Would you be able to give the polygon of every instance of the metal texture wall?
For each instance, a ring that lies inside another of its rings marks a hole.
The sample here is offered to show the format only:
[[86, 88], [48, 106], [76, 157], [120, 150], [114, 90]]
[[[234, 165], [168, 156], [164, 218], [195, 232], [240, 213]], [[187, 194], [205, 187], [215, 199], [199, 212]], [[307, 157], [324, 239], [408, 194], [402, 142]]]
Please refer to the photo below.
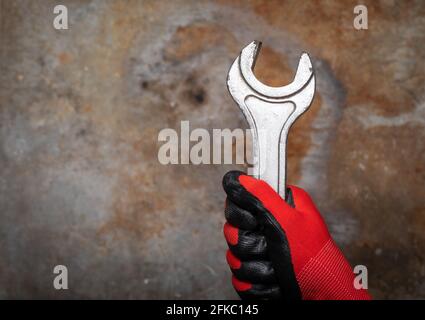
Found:
[[[425, 298], [425, 170], [425, 73], [425, 3], [421, 1], [366, 1], [369, 17], [369, 29], [360, 31], [353, 29], [355, 1], [60, 1], [68, 8], [69, 30], [55, 30], [52, 25], [54, 1], [1, 1], [0, 175], [0, 298], [236, 298], [225, 259], [226, 244], [222, 235], [224, 193], [221, 187], [221, 179], [226, 170], [245, 167], [226, 165], [161, 165], [158, 161], [158, 132], [165, 127], [179, 130], [181, 121], [189, 119], [191, 128], [247, 128], [242, 115], [227, 92], [225, 82], [229, 66], [244, 45], [255, 39], [264, 41], [256, 70], [256, 76], [267, 84], [276, 86], [291, 82], [301, 51], [310, 52], [317, 74], [317, 91], [313, 106], [295, 125], [289, 136], [288, 174], [290, 182], [306, 189], [313, 197], [329, 225], [333, 235], [353, 264], [363, 264], [368, 267], [370, 292], [377, 298]], [[69, 273], [69, 290], [58, 291], [53, 288], [53, 267], [59, 264], [67, 265]]]

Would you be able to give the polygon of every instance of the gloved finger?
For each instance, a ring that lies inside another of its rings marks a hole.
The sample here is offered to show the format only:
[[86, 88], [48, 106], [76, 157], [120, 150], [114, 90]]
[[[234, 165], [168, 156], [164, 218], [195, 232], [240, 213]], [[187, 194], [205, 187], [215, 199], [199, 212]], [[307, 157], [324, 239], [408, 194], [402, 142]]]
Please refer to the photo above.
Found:
[[[266, 182], [246, 175], [238, 171], [230, 171], [223, 177], [223, 186], [230, 200], [240, 207], [247, 211], [252, 212], [261, 228], [262, 232], [268, 241], [272, 237], [274, 241], [279, 242], [284, 241], [287, 245], [285, 231], [288, 227], [292, 230], [292, 226], [298, 224], [299, 219], [303, 218], [303, 214], [293, 208], [280, 197]], [[268, 231], [267, 234], [262, 231]]]
[[246, 230], [255, 230], [258, 225], [257, 221], [253, 214], [239, 207], [229, 199], [226, 199], [225, 216], [227, 221], [232, 225], [238, 228]]
[[[280, 212], [285, 211], [291, 212], [295, 210], [278, 195], [265, 181], [253, 178], [244, 174], [243, 172], [237, 171], [229, 171], [223, 178], [223, 187], [227, 195], [228, 199], [239, 207], [252, 213], [255, 215], [259, 212], [263, 212], [265, 207], [262, 203], [266, 204], [266, 208], [270, 211]], [[268, 208], [267, 206], [271, 206], [273, 208]]]
[[273, 300], [282, 299], [281, 291], [278, 285], [272, 285], [254, 284], [247, 282], [242, 281], [238, 279], [234, 276], [232, 276], [232, 283], [235, 289], [242, 300]]
[[226, 256], [226, 258], [232, 272], [239, 280], [251, 283], [260, 284], [277, 284], [277, 279], [275, 275], [274, 270], [270, 261], [260, 260], [246, 261], [242, 261], [237, 257], [228, 249]]
[[264, 235], [261, 233], [254, 231], [245, 230], [237, 228], [229, 223], [225, 223], [223, 230], [225, 238], [232, 253], [240, 259], [245, 261], [252, 260], [259, 260], [267, 258], [267, 244]]

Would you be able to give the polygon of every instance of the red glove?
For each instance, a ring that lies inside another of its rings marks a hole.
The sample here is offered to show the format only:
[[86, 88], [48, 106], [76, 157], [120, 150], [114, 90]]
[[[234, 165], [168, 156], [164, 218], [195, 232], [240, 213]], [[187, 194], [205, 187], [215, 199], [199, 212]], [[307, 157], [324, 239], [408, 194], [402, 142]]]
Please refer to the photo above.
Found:
[[237, 171], [230, 171], [223, 177], [223, 187], [227, 194], [225, 214], [227, 221], [224, 227], [224, 234], [229, 246], [227, 260], [233, 273], [232, 284], [242, 299], [284, 299], [288, 300], [307, 299], [330, 299], [334, 300], [371, 299], [366, 290], [354, 288], [354, 274], [348, 262], [333, 241], [323, 220], [308, 194], [298, 187], [289, 186], [287, 203], [266, 182], [258, 180]]

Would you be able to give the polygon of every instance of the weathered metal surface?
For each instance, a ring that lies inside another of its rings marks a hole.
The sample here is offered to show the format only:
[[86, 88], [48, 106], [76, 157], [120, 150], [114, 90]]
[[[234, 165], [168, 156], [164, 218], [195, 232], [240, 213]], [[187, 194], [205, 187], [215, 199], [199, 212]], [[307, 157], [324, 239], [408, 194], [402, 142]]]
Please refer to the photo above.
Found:
[[[221, 188], [221, 176], [229, 169], [243, 166], [193, 165], [161, 165], [158, 161], [158, 132], [166, 127], [179, 129], [181, 120], [189, 120], [192, 128], [245, 128], [245, 121], [227, 92], [225, 80], [230, 65], [242, 46], [254, 39], [262, 40], [265, 44], [256, 66], [256, 77], [272, 87], [291, 82], [301, 51], [309, 52], [314, 62], [317, 85], [315, 99], [309, 111], [295, 123], [288, 141], [288, 181], [301, 186], [311, 193], [330, 226], [332, 233], [352, 263], [368, 265], [371, 293], [378, 298], [425, 297], [425, 270], [424, 135], [425, 5], [422, 1], [365, 1], [369, 11], [369, 30], [357, 31], [352, 26], [356, 1], [313, 2], [287, 1], [60, 1], [69, 8], [70, 29], [59, 31], [52, 27], [54, 1], [1, 1], [0, 176], [0, 298], [235, 298], [225, 257], [226, 244], [222, 235], [224, 193]], [[69, 268], [69, 291], [53, 290], [53, 266], [62, 263]]]

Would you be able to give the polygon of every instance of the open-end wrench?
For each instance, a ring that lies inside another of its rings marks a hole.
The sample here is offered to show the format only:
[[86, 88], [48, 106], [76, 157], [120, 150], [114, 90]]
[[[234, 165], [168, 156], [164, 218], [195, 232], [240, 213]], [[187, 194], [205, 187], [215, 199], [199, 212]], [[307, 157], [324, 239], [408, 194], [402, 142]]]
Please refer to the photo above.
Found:
[[242, 111], [251, 129], [253, 141], [253, 176], [265, 180], [284, 200], [286, 191], [286, 147], [288, 131], [297, 118], [308, 109], [313, 99], [315, 88], [315, 78], [311, 62], [307, 53], [303, 53], [300, 58], [296, 74], [292, 83], [281, 87], [270, 87], [260, 82], [253, 73], [255, 62], [261, 47], [261, 42], [253, 41], [243, 49], [230, 68], [227, 81], [229, 92]]

